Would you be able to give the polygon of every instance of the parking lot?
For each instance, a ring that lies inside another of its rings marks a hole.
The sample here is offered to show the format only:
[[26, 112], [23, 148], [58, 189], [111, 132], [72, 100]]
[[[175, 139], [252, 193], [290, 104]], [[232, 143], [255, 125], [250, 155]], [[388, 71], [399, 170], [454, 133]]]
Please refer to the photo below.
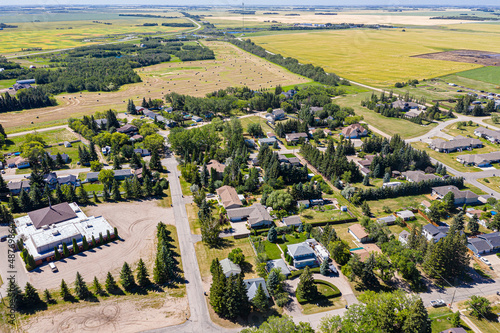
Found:
[[[140, 202], [110, 203], [82, 208], [88, 216], [104, 216], [112, 226], [117, 228], [120, 240], [115, 241], [61, 260], [56, 262], [58, 272], [52, 272], [47, 263], [27, 274], [27, 280], [40, 290], [59, 288], [62, 278], [69, 284], [74, 283], [76, 272], [80, 273], [89, 284], [95, 276], [103, 282], [108, 270], [117, 278], [124, 262], [128, 262], [134, 270], [136, 262], [142, 257], [151, 270], [155, 252], [155, 237], [157, 224], [161, 221], [167, 224], [174, 224], [174, 218], [172, 209], [163, 208], [157, 205], [157, 201], [142, 201]], [[4, 266], [3, 258], [0, 265]]]

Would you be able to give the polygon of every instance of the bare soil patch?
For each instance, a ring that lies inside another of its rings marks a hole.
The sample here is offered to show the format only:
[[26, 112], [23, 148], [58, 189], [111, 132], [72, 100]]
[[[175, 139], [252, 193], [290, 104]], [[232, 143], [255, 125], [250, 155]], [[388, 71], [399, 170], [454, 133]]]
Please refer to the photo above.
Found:
[[456, 50], [450, 51], [424, 54], [413, 56], [414, 57], [437, 60], [454, 61], [454, 62], [471, 63], [486, 66], [500, 66], [500, 53], [489, 52], [485, 51], [469, 50]]
[[156, 225], [161, 221], [167, 224], [175, 224], [173, 210], [169, 208], [163, 208], [158, 205], [156, 200], [147, 200], [139, 202], [109, 203], [83, 208], [87, 216], [104, 216], [112, 226], [117, 228], [119, 236], [122, 240], [115, 241], [56, 262], [59, 272], [53, 273], [47, 264], [39, 267], [34, 271], [27, 273], [29, 282], [39, 290], [59, 288], [62, 278], [69, 284], [74, 284], [76, 272], [80, 272], [84, 279], [89, 283], [96, 277], [103, 282], [109, 270], [117, 278], [124, 262], [128, 262], [134, 270], [137, 261], [141, 258], [146, 262], [148, 269], [152, 272], [155, 248]]
[[127, 99], [133, 99], [136, 105], [140, 105], [143, 97], [160, 98], [171, 92], [202, 97], [208, 93], [231, 86], [241, 86], [246, 85], [252, 89], [269, 88], [278, 85], [284, 86], [309, 82], [310, 80], [292, 73], [279, 66], [244, 51], [229, 43], [212, 41], [204, 43], [215, 52], [216, 60], [182, 62], [169, 62], [143, 68], [137, 70], [143, 82], [126, 85], [116, 92], [87, 92], [57, 95], [58, 106], [14, 112], [0, 114], [0, 122], [6, 130], [29, 126], [33, 122], [33, 126], [40, 124], [58, 124], [71, 117], [78, 117], [109, 109], [114, 109], [118, 111], [126, 111]]
[[181, 324], [185, 321], [186, 315], [189, 312], [187, 298], [170, 297], [164, 294], [122, 297], [103, 301], [96, 303], [86, 303], [68, 304], [64, 307], [42, 312], [38, 315], [31, 316], [21, 322], [20, 331], [27, 332], [36, 331], [40, 333], [67, 332], [122, 332], [122, 333], [143, 331], [168, 326]]

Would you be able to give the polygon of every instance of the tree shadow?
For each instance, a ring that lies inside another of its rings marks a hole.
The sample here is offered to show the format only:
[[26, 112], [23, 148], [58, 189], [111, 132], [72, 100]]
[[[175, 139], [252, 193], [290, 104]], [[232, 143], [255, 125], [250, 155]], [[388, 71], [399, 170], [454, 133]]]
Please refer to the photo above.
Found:
[[47, 310], [48, 306], [46, 302], [40, 301], [40, 302], [33, 304], [29, 304], [29, 306], [25, 305], [21, 308], [19, 312], [23, 313], [21, 314], [32, 315], [38, 312]]
[[106, 292], [110, 293], [108, 294], [110, 295], [117, 296], [121, 296], [125, 295], [124, 291], [120, 288], [118, 287], [113, 289], [112, 289]]

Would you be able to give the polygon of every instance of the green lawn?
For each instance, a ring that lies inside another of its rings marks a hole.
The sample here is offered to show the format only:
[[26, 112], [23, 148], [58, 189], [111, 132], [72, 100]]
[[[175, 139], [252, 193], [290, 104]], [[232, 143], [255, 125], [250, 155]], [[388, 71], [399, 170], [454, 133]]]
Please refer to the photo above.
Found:
[[196, 234], [201, 234], [201, 228], [197, 213], [199, 209], [196, 204], [192, 203], [188, 204], [185, 204], [186, 208], [188, 219], [190, 225], [191, 233]]
[[425, 126], [419, 125], [404, 119], [385, 117], [360, 105], [361, 101], [371, 96], [371, 92], [363, 93], [336, 98], [333, 102], [343, 107], [352, 107], [356, 114], [364, 117], [364, 121], [389, 135], [399, 134], [404, 139], [415, 137], [422, 135], [428, 132], [433, 127], [437, 125], [435, 123]]
[[[58, 129], [47, 131], [37, 132], [37, 134], [41, 136], [47, 145], [60, 143], [66, 141], [72, 141], [78, 139], [77, 135], [70, 131], [64, 128], [60, 128], [62, 129]], [[8, 137], [5, 144], [3, 151], [8, 152], [19, 151], [20, 147], [26, 140], [26, 136], [22, 135], [18, 136]], [[48, 150], [55, 148], [56, 147], [51, 147], [53, 148], [48, 148]]]
[[479, 81], [488, 83], [496, 85], [500, 85], [500, 67], [492, 66], [487, 67], [483, 67], [475, 69], [465, 71], [455, 74], [457, 75], [466, 78]]
[[307, 209], [301, 214], [301, 218], [304, 223], [319, 222], [325, 222], [343, 220], [352, 218], [352, 216], [346, 212], [344, 212], [338, 209], [326, 210], [322, 211], [315, 209]]
[[[488, 83], [490, 82], [482, 81], [477, 79], [471, 78], [473, 75], [469, 75], [473, 72], [471, 71], [463, 71], [458, 73], [452, 74], [443, 77], [441, 78], [447, 82], [454, 83], [458, 85], [464, 86], [468, 88], [479, 90], [492, 91], [490, 92], [500, 93], [500, 89], [498, 89], [499, 84]], [[472, 76], [470, 77], [466, 77], [461, 73], [465, 73], [465, 75]], [[468, 74], [467, 72], [472, 72]]]
[[4, 89], [12, 87], [16, 82], [16, 79], [6, 79], [4, 80], [0, 80], [0, 89]]
[[278, 240], [277, 244], [280, 246], [284, 253], [286, 253], [288, 245], [300, 243], [305, 241], [307, 238], [306, 239], [307, 234], [304, 232], [300, 233], [294, 233], [287, 235], [286, 236], [286, 242], [283, 242], [282, 238], [278, 236]]
[[385, 216], [389, 214], [385, 212], [383, 207], [388, 207], [392, 212], [403, 209], [407, 207], [418, 207], [423, 200], [430, 200], [424, 195], [418, 195], [414, 196], [408, 196], [378, 200], [367, 201], [370, 207], [373, 214], [378, 217]]
[[[428, 313], [431, 320], [431, 325], [432, 331], [437, 333], [453, 327], [449, 319], [453, 312], [447, 307], [441, 307], [439, 308], [428, 308]], [[462, 327], [466, 329], [466, 331], [471, 331], [465, 324], [463, 321], [461, 321]]]
[[500, 177], [487, 177], [489, 178], [485, 178], [477, 179], [477, 181], [481, 183], [495, 191], [500, 191]]
[[257, 275], [253, 268], [255, 253], [251, 246], [249, 238], [236, 239], [233, 237], [228, 237], [223, 239], [222, 245], [218, 248], [210, 248], [202, 242], [195, 243], [195, 249], [202, 278], [206, 278], [210, 276], [210, 266], [213, 259], [217, 258], [220, 260], [227, 258], [227, 256], [234, 248], [240, 248], [245, 256], [245, 263], [242, 267], [242, 269], [245, 274], [245, 278], [252, 278], [257, 277]]
[[240, 121], [242, 125], [244, 132], [248, 134], [247, 129], [249, 124], [254, 123], [258, 123], [260, 124], [265, 136], [267, 132], [274, 132], [272, 128], [268, 125], [266, 119], [263, 118], [259, 116], [251, 116], [249, 117], [241, 118]]
[[182, 176], [179, 176], [179, 178], [183, 195], [188, 196], [192, 195], [192, 193], [190, 189], [191, 184], [186, 181]]

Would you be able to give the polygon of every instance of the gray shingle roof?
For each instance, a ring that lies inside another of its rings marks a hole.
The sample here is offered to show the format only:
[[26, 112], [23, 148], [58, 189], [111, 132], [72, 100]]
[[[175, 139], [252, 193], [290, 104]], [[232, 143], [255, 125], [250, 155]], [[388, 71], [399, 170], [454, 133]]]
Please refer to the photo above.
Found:
[[301, 216], [295, 215], [293, 216], [291, 216], [283, 218], [283, 222], [286, 226], [297, 225], [298, 225], [302, 224], [300, 217]]
[[72, 209], [67, 202], [65, 202], [53, 206], [47, 207], [33, 211], [29, 212], [28, 214], [34, 226], [38, 229], [45, 225], [49, 225], [65, 221], [77, 217], [76, 213]]
[[312, 248], [304, 242], [301, 243], [293, 244], [287, 246], [288, 250], [288, 251], [292, 257], [314, 254], [314, 252]]
[[492, 249], [492, 247], [486, 240], [479, 238], [469, 238], [468, 241], [469, 245], [470, 245], [477, 250], [474, 252], [479, 252], [488, 251]]
[[265, 280], [264, 279], [259, 277], [260, 278], [248, 279], [244, 280], [247, 290], [248, 299], [251, 300], [254, 298], [257, 292], [259, 285], [262, 285], [262, 287], [267, 297], [269, 297], [269, 294], [267, 289]]

